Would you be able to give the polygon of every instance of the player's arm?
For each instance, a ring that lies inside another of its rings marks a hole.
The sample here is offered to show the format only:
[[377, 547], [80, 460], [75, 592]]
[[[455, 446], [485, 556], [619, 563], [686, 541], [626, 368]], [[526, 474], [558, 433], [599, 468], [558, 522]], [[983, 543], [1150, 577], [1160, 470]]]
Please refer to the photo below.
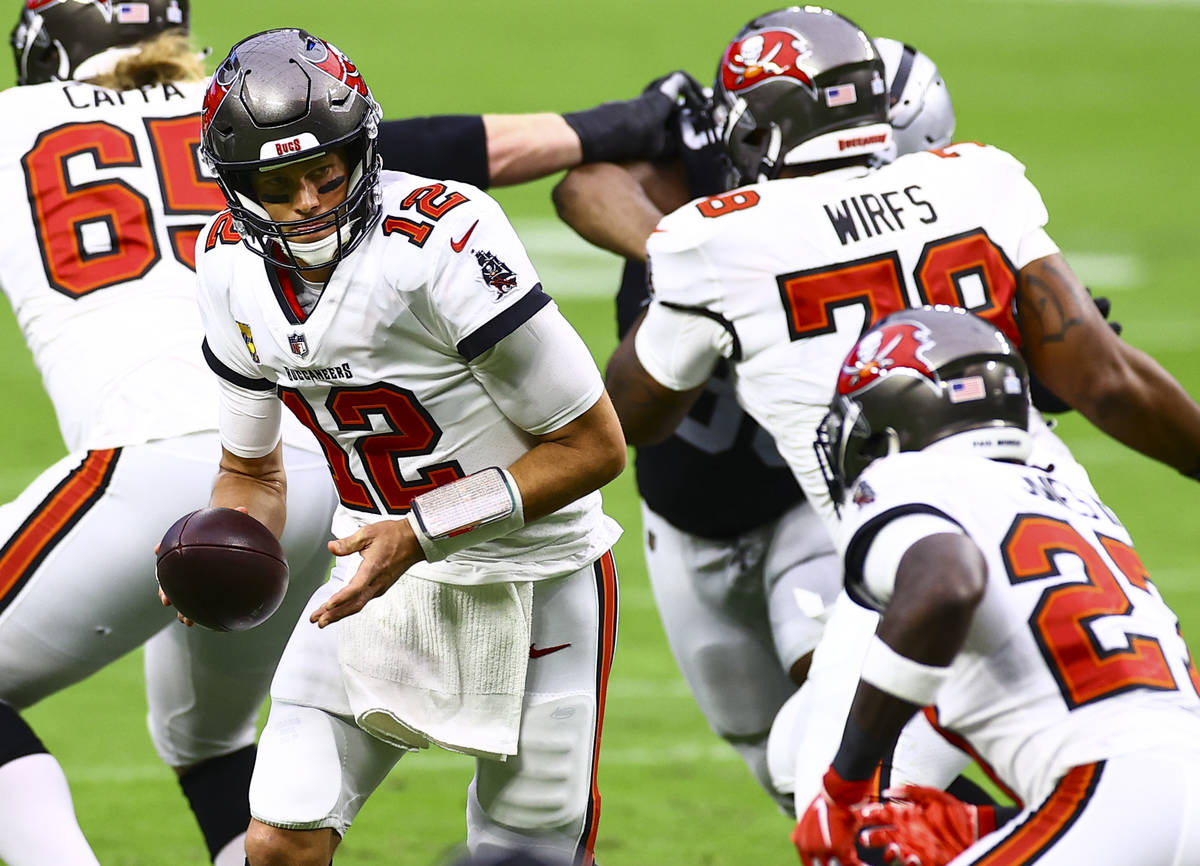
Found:
[[1022, 338], [1022, 353], [1032, 369], [1048, 388], [1104, 431], [1134, 449], [1194, 477], [1200, 476], [1200, 406], [1158, 362], [1115, 335], [1084, 287], [1060, 253], [1033, 260], [1018, 272], [1017, 312]]
[[[792, 838], [804, 857], [849, 857], [855, 850], [856, 835], [850, 808], [872, 794], [873, 778], [880, 761], [888, 757], [902, 729], [920, 707], [935, 703], [936, 695], [964, 641], [974, 611], [984, 595], [987, 566], [976, 544], [948, 521], [909, 546], [897, 545], [884, 534], [911, 532], [900, 524], [906, 521], [935, 521], [941, 519], [918, 514], [894, 522], [881, 530], [867, 555], [863, 570], [875, 602], [885, 610], [865, 660], [857, 690], [836, 756], [824, 777], [821, 791], [801, 816]], [[846, 560], [851, 561], [856, 553], [853, 540]], [[898, 562], [889, 551], [902, 551]], [[854, 577], [848, 572], [848, 590]]]
[[728, 333], [714, 320], [695, 311], [683, 311], [657, 303], [652, 303], [621, 341], [607, 365], [606, 384], [628, 443], [636, 448], [656, 444], [670, 436], [692, 407], [728, 346]]
[[636, 98], [605, 103], [586, 110], [561, 114], [546, 113], [443, 116], [386, 121], [380, 125], [379, 148], [385, 167], [429, 176], [462, 180], [480, 187], [510, 185], [532, 180], [587, 162], [643, 159], [656, 160], [670, 156], [675, 143], [670, 124], [678, 111], [681, 91], [699, 86], [684, 72], [675, 72], [654, 81]]
[[646, 241], [664, 215], [689, 201], [686, 173], [682, 162], [654, 163], [641, 161], [619, 165], [608, 162], [592, 163], [572, 169], [554, 188], [552, 196], [559, 217], [587, 241], [628, 259], [647, 261]]

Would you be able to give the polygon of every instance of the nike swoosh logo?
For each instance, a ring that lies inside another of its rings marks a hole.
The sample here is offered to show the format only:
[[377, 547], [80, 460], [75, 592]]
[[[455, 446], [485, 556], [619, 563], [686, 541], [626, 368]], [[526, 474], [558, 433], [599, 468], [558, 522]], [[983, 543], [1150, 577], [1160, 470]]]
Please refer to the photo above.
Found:
[[570, 642], [558, 645], [539, 649], [533, 644], [531, 644], [529, 654], [531, 659], [536, 659], [564, 649], [571, 646]]
[[476, 220], [461, 239], [457, 241], [451, 240], [451, 246], [455, 253], [461, 253], [465, 247], [467, 242], [478, 223], [478, 220]]

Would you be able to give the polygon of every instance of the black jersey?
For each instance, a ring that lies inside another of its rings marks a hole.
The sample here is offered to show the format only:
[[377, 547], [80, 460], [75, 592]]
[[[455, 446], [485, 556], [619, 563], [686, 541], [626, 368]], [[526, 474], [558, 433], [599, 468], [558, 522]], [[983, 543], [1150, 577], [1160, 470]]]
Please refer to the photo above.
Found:
[[[634, 464], [638, 489], [648, 506], [678, 529], [707, 538], [729, 538], [768, 523], [802, 500], [804, 496], [769, 434], [741, 410], [736, 401], [728, 370], [722, 363], [709, 381], [705, 390], [674, 434], [662, 443], [638, 449]], [[692, 197], [711, 195], [726, 190], [727, 169], [716, 141], [705, 142], [698, 136], [685, 136], [683, 155]], [[641, 262], [627, 261], [617, 299], [618, 333], [623, 338], [648, 301], [646, 266]]]

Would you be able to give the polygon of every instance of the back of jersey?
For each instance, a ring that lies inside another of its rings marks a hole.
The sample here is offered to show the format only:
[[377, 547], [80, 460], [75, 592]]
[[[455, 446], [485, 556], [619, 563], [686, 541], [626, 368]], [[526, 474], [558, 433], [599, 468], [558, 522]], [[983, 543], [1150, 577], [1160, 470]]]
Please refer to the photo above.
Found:
[[1200, 735], [1200, 681], [1174, 615], [1154, 586], [1124, 527], [1086, 483], [1066, 482], [1039, 468], [925, 451], [902, 454], [876, 462], [864, 472], [848, 507], [847, 584], [855, 594], [861, 586], [860, 564], [889, 513], [898, 508], [941, 514], [959, 524], [983, 552], [988, 565], [987, 589], [975, 614], [964, 646], [937, 700], [938, 723], [962, 736], [1026, 802], [1036, 801], [1067, 769], [1146, 747], [1194, 743]]
[[1005, 151], [966, 142], [941, 150], [908, 155], [878, 169], [847, 168], [812, 176], [769, 181], [691, 203], [665, 218], [647, 242], [656, 299], [673, 307], [701, 307], [725, 322], [732, 335], [739, 401], [773, 436], [811, 502], [827, 515], [833, 513], [812, 450], [813, 433], [832, 395], [841, 360], [868, 326], [896, 310], [932, 303], [963, 307], [990, 321], [1019, 345], [1013, 313], [1018, 268], [1057, 249], [1042, 228], [1048, 217], [1038, 192], [1024, 176], [1024, 167]]
[[202, 334], [195, 302], [194, 243], [205, 218], [225, 205], [216, 184], [203, 173], [197, 154], [203, 82], [165, 84], [120, 93], [73, 81], [12, 88], [0, 94], [0, 111], [7, 127], [0, 141], [0, 195], [7, 206], [6, 230], [0, 238], [0, 286], [8, 297], [55, 408], [64, 439], [71, 450], [107, 448], [215, 428], [217, 391], [199, 351]]

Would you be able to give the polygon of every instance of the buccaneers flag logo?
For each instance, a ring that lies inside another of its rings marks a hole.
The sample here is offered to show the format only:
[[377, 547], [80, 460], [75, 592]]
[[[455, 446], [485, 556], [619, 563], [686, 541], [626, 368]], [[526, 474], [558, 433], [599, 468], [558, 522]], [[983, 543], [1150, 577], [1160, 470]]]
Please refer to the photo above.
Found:
[[772, 29], [753, 33], [729, 45], [721, 62], [720, 73], [722, 87], [728, 92], [746, 90], [775, 79], [787, 78], [802, 84], [815, 98], [816, 90], [810, 74], [802, 68], [801, 63], [812, 54], [812, 49], [803, 36], [792, 31], [780, 29]]
[[923, 325], [913, 322], [900, 321], [868, 332], [853, 349], [843, 364], [837, 388], [839, 394], [846, 395], [863, 388], [899, 369], [914, 371], [934, 381], [934, 373], [925, 355], [935, 344], [927, 328]]

